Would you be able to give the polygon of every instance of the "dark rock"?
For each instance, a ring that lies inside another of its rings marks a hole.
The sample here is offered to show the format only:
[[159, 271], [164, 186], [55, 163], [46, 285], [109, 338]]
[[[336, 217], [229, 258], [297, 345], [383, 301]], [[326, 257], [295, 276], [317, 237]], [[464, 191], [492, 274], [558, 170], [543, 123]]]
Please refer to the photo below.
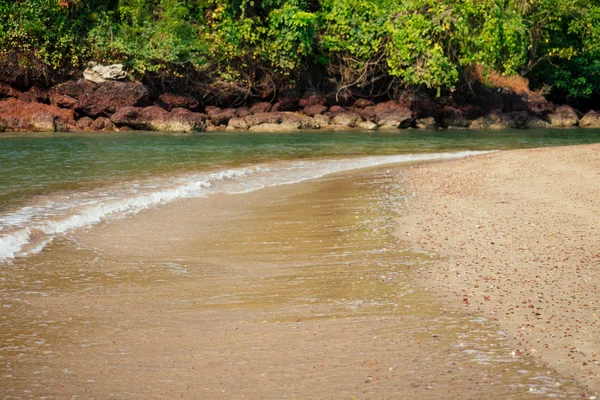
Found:
[[548, 128], [551, 126], [548, 122], [534, 116], [529, 115], [531, 116], [530, 117], [527, 122], [527, 128]]
[[109, 118], [103, 117], [99, 117], [91, 123], [89, 127], [90, 130], [95, 131], [114, 131], [115, 129], [115, 125]]
[[298, 103], [299, 107], [304, 108], [312, 107], [317, 106], [324, 106], [326, 102], [326, 99], [322, 96], [315, 94], [311, 94], [311, 95], [301, 98]]
[[111, 117], [111, 121], [118, 126], [127, 126], [141, 130], [147, 130], [167, 132], [196, 132], [205, 130], [205, 118], [203, 114], [192, 112], [186, 109], [177, 108], [169, 112], [159, 107], [153, 106], [143, 108], [137, 107], [125, 107], [121, 108]]
[[368, 121], [375, 122], [377, 118], [376, 115], [376, 107], [374, 106], [366, 106], [360, 113], [361, 118], [366, 121]]
[[228, 121], [232, 118], [236, 116], [236, 110], [232, 108], [223, 109], [216, 107], [212, 106], [208, 106], [205, 110], [211, 122], [214, 126], [227, 125]]
[[337, 105], [333, 105], [335, 106], [330, 107], [329, 111], [330, 115], [334, 116], [338, 114], [347, 112], [347, 111], [344, 107]]
[[327, 107], [323, 105], [312, 105], [314, 106], [310, 106], [303, 108], [302, 112], [307, 115], [313, 117], [317, 115], [323, 114], [327, 111]]
[[375, 108], [376, 123], [381, 127], [386, 128], [407, 128], [411, 126], [412, 122], [412, 112], [408, 109], [392, 101], [378, 104]]
[[337, 90], [327, 94], [325, 97], [326, 101], [325, 105], [327, 105], [331, 107], [337, 105], [346, 107], [352, 105], [355, 100], [350, 91], [346, 90], [342, 90], [338, 91]]
[[339, 126], [351, 127], [355, 127], [357, 122], [361, 120], [359, 115], [355, 113], [351, 112], [345, 112], [337, 114], [333, 117], [332, 121], [332, 125]]
[[553, 103], [549, 101], [544, 97], [538, 93], [532, 91], [525, 99], [527, 103], [527, 111], [531, 114], [538, 116], [542, 116], [552, 112], [554, 108]]
[[84, 79], [81, 79], [77, 81], [69, 81], [61, 84], [53, 88], [50, 92], [58, 94], [71, 97], [77, 99], [82, 95], [86, 94], [90, 94], [96, 89], [96, 85]]
[[13, 88], [9, 85], [2, 82], [0, 82], [0, 98], [18, 98], [18, 97], [21, 93], [21, 92]]
[[507, 113], [501, 113], [499, 112], [490, 114], [479, 118], [473, 121], [470, 126], [471, 129], [487, 129], [491, 130], [514, 129], [541, 128], [547, 127], [550, 125], [546, 122], [541, 120], [525, 111], [514, 111]]
[[141, 83], [132, 82], [107, 81], [99, 85], [95, 91], [91, 93], [84, 93], [79, 97], [77, 108], [81, 110], [90, 117], [106, 116], [110, 116], [118, 109], [124, 107], [145, 106], [150, 104], [150, 94], [147, 88]]
[[270, 103], [266, 102], [258, 102], [251, 106], [249, 110], [251, 114], [266, 113], [271, 111], [272, 107]]
[[194, 97], [187, 95], [181, 95], [170, 93], [162, 93], [158, 98], [156, 102], [158, 106], [163, 108], [168, 111], [171, 111], [175, 108], [181, 108], [188, 109], [192, 111], [198, 111], [199, 107], [199, 103]]
[[292, 111], [296, 111], [298, 107], [298, 106], [297, 102], [291, 101], [280, 101], [275, 103], [272, 107], [271, 111], [275, 112]]
[[49, 94], [48, 90], [42, 89], [34, 86], [30, 88], [27, 92], [20, 93], [17, 98], [22, 101], [26, 102], [37, 103], [49, 103]]
[[508, 114], [502, 113], [495, 113], [489, 115], [483, 116], [473, 121], [472, 122], [469, 127], [472, 129], [499, 130], [514, 128], [514, 120]]
[[402, 93], [399, 100], [399, 104], [409, 109], [416, 118], [426, 118], [428, 117], [439, 118], [443, 107], [442, 104], [427, 93], [411, 91], [406, 90]]
[[69, 96], [57, 94], [58, 93], [51, 93], [49, 97], [50, 104], [63, 108], [73, 109], [76, 107], [77, 103], [77, 99], [74, 98]]
[[0, 115], [6, 123], [5, 130], [12, 131], [27, 131], [48, 132], [65, 131], [75, 124], [74, 111], [60, 108], [52, 105], [27, 102], [15, 99], [0, 100]]
[[461, 110], [453, 107], [447, 106], [442, 111], [442, 127], [453, 127], [464, 128], [468, 127], [472, 122], [468, 119], [466, 117]]
[[547, 117], [549, 123], [552, 128], [556, 128], [573, 127], [578, 125], [579, 118], [575, 110], [569, 106], [565, 105], [556, 108], [553, 113], [548, 114]]
[[294, 111], [298, 110], [300, 95], [299, 90], [295, 87], [288, 87], [290, 88], [285, 88], [279, 91], [277, 98], [277, 102], [273, 106], [271, 111], [275, 112], [290, 111]]
[[600, 113], [597, 112], [592, 110], [585, 114], [579, 122], [579, 126], [585, 128], [600, 128]]
[[247, 116], [251, 114], [250, 113], [249, 108], [244, 106], [237, 109], [235, 114], [236, 116], [237, 117], [242, 118]]

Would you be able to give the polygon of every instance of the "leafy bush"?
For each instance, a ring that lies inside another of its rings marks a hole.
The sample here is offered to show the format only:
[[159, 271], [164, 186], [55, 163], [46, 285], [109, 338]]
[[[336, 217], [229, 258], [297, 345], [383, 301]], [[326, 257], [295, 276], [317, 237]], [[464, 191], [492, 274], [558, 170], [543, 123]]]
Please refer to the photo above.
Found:
[[568, 99], [589, 98], [600, 94], [600, 3], [585, 0], [208, 0], [17, 0], [0, 2], [0, 78], [24, 75], [36, 81], [59, 79], [81, 69], [89, 59], [105, 63], [122, 62], [139, 79], [192, 77], [209, 85], [229, 84], [254, 90], [265, 80], [276, 86], [293, 80], [309, 71], [321, 71], [323, 81], [335, 82], [340, 90], [373, 88], [376, 82], [441, 90], [452, 88], [477, 65], [484, 74], [527, 77], [533, 87], [552, 87], [553, 93]]

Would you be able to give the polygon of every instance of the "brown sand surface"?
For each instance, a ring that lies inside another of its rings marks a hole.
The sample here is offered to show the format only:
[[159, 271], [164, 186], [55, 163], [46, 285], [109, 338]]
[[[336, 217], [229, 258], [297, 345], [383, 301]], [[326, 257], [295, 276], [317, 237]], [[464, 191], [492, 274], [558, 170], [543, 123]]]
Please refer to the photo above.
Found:
[[591, 396], [597, 396], [600, 386], [600, 145], [509, 151], [403, 170], [399, 177], [415, 195], [408, 199], [410, 213], [399, 220], [398, 236], [411, 245], [437, 255], [441, 259], [416, 274], [417, 280], [446, 305], [473, 315], [482, 315], [495, 321], [510, 334], [514, 355], [533, 355], [563, 375], [571, 376], [589, 389]]
[[396, 213], [405, 193], [395, 171], [382, 169], [332, 176], [306, 183], [269, 188], [252, 193], [186, 200], [100, 225], [51, 246], [48, 250], [0, 269], [0, 398], [192, 399], [263, 399], [286, 398], [311, 399], [501, 399], [580, 398], [586, 391], [572, 379], [565, 379], [528, 355], [513, 356], [505, 334], [488, 320], [443, 307], [426, 291], [413, 286], [414, 271], [429, 266], [432, 257], [407, 250], [394, 235]]

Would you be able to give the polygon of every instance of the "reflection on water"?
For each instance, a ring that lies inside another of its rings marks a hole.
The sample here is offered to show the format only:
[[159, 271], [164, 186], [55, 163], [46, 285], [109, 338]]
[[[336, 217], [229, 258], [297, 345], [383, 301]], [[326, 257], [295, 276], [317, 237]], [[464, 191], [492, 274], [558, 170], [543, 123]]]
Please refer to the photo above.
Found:
[[411, 282], [411, 273], [435, 261], [434, 257], [404, 249], [391, 233], [405, 193], [391, 171], [372, 170], [351, 174], [331, 176], [311, 182], [239, 195], [216, 195], [206, 199], [192, 199], [92, 228], [89, 232], [79, 233], [40, 254], [0, 269], [0, 298], [3, 309], [0, 330], [0, 394], [19, 398], [80, 396], [84, 397], [167, 398], [175, 392], [189, 398], [242, 398], [288, 397], [301, 398], [408, 398], [535, 398], [580, 398], [582, 389], [530, 359], [513, 355], [505, 334], [487, 320], [445, 310]]

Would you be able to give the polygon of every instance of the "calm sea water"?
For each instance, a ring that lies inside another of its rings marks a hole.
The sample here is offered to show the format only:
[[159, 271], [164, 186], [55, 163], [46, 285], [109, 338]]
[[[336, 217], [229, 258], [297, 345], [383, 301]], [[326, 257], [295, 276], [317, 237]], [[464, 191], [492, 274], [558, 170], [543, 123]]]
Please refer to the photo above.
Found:
[[480, 151], [580, 144], [600, 142], [600, 130], [573, 129], [488, 132], [466, 131], [416, 131], [374, 132], [350, 131], [305, 131], [287, 134], [235, 133], [211, 133], [196, 135], [126, 133], [90, 134], [3, 134], [0, 140], [0, 262], [39, 251], [57, 235], [113, 217], [123, 215], [180, 198], [203, 196], [217, 192], [236, 193], [254, 190], [267, 186], [290, 183], [318, 177], [329, 173], [385, 164], [419, 161], [468, 155], [468, 151]]

